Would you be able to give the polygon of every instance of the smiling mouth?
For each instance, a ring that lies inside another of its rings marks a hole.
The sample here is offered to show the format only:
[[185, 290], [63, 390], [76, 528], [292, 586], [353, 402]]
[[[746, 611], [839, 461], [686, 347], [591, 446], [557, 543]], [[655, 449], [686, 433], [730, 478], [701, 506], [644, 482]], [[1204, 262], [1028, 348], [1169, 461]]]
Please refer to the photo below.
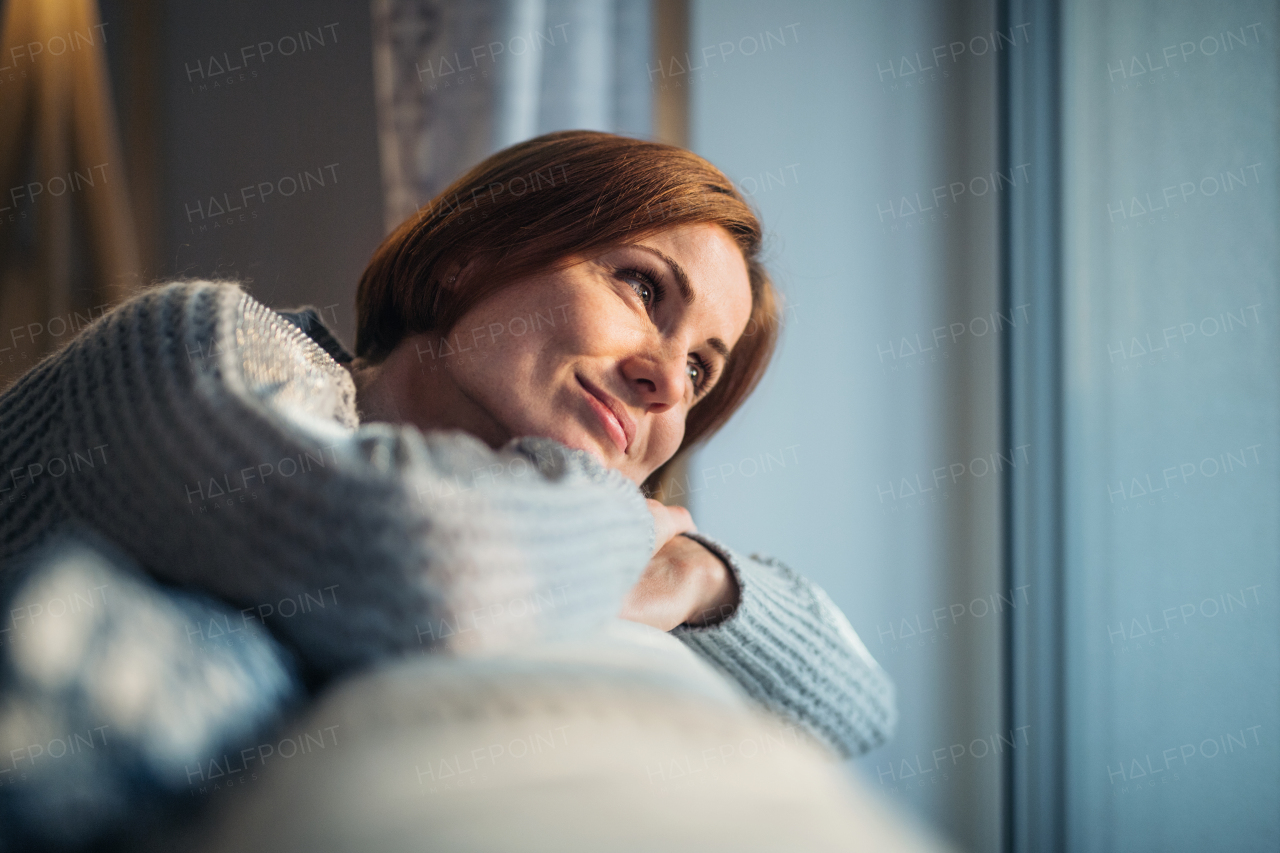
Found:
[[575, 376], [584, 390], [588, 403], [597, 417], [607, 435], [624, 455], [630, 446], [630, 439], [623, 419], [616, 412], [614, 408], [617, 404], [609, 399], [606, 394], [579, 376]]

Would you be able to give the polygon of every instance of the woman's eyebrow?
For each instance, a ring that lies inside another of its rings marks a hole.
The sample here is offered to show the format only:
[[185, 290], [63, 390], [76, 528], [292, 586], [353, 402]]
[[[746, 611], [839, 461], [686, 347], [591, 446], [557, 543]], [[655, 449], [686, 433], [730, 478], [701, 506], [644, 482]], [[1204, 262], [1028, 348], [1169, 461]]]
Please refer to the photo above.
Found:
[[[695, 295], [688, 276], [679, 263], [664, 253], [652, 247], [636, 243], [634, 247], [653, 254], [663, 261], [671, 270], [681, 294], [682, 300], [686, 306], [692, 305], [695, 299]], [[718, 337], [712, 337], [707, 340], [707, 345], [727, 361], [729, 357], [729, 349], [722, 339]]]
[[642, 244], [632, 244], [636, 248], [646, 251], [660, 258], [671, 270], [681, 294], [682, 299], [686, 306], [692, 305], [696, 299], [688, 276], [681, 266], [673, 259], [659, 250]]

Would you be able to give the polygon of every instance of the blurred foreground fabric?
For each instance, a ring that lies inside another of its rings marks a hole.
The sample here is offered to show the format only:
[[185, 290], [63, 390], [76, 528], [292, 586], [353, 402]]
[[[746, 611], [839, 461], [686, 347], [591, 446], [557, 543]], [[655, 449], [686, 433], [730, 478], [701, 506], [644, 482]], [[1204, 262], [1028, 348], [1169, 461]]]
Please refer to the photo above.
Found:
[[189, 810], [192, 779], [227, 753], [250, 747], [302, 697], [290, 655], [254, 620], [205, 596], [161, 587], [105, 542], [84, 532], [63, 535], [18, 563], [4, 565], [3, 623], [0, 627], [0, 849], [80, 849], [94, 845], [128, 845], [180, 818]]
[[672, 635], [617, 619], [590, 637], [540, 642], [521, 650], [471, 658], [429, 654], [399, 659], [338, 681], [305, 708], [289, 655], [254, 620], [213, 601], [154, 583], [100, 539], [79, 534], [62, 537], [12, 570], [4, 592], [5, 626], [0, 694], [0, 849], [223, 851], [347, 850], [536, 851], [611, 850], [936, 850], [853, 783], [836, 760], [799, 728], [752, 709], [747, 697]]
[[200, 852], [324, 850], [551, 851], [941, 851], [847, 778], [840, 764], [797, 728], [749, 710], [743, 695], [672, 636], [647, 626], [618, 620], [589, 640], [548, 641], [521, 652], [474, 660], [429, 656], [401, 661], [349, 680], [322, 699], [296, 727], [302, 733], [334, 732], [330, 746], [273, 766], [259, 782], [235, 788], [221, 810], [198, 832]]

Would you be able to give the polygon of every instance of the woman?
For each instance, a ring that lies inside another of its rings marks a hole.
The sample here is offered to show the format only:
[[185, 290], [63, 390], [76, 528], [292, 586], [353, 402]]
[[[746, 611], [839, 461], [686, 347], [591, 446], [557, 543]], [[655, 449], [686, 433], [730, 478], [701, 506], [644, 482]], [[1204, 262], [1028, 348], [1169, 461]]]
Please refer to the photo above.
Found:
[[[760, 261], [760, 224], [728, 179], [708, 163], [681, 149], [600, 133], [575, 131], [546, 135], [495, 154], [463, 177], [384, 241], [360, 281], [355, 359], [310, 314], [276, 315], [228, 283], [189, 282], [153, 289], [115, 310], [25, 376], [0, 399], [6, 510], [0, 524], [0, 559], [15, 556], [68, 523], [89, 524], [160, 579], [209, 592], [265, 624], [292, 646], [316, 680], [407, 648], [490, 652], [546, 636], [581, 634], [616, 614], [672, 632], [768, 708], [798, 723], [843, 756], [863, 752], [886, 739], [894, 722], [892, 686], [824, 592], [780, 564], [747, 558], [695, 532], [687, 512], [644, 500], [639, 485], [656, 483], [669, 459], [721, 427], [754, 386], [768, 361], [778, 328], [774, 292]], [[92, 466], [82, 461], [92, 447], [102, 459]]]

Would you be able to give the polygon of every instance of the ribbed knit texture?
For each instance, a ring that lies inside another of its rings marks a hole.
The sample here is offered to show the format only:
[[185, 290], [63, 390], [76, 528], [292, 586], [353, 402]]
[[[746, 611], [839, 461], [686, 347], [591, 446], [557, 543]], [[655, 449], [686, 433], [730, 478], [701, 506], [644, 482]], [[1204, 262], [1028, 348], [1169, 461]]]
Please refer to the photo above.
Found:
[[822, 589], [773, 559], [742, 556], [715, 540], [700, 534], [688, 534], [721, 557], [737, 577], [742, 592], [739, 606], [727, 619], [709, 627], [678, 626], [672, 633], [738, 684], [760, 705], [798, 724], [843, 757], [856, 756], [886, 742], [896, 725], [895, 691], [892, 682], [868, 652], [842, 613]]
[[[328, 674], [403, 649], [495, 650], [543, 637], [575, 635], [615, 615], [652, 552], [653, 522], [635, 485], [583, 453], [544, 439], [521, 439], [496, 453], [469, 436], [378, 424], [358, 425], [350, 375], [301, 330], [228, 283], [191, 282], [154, 289], [111, 312], [22, 378], [0, 401], [0, 561], [24, 550], [70, 519], [89, 522], [159, 578], [205, 590], [265, 620], [312, 668]], [[769, 710], [795, 722], [842, 756], [857, 755], [888, 739], [895, 721], [893, 686], [824, 591], [780, 564], [740, 556], [710, 538], [693, 536], [729, 564], [742, 590], [739, 608], [719, 624], [672, 632]], [[70, 454], [72, 469], [51, 475], [49, 461]], [[280, 613], [287, 598], [303, 602], [293, 615]], [[77, 460], [96, 447], [93, 468]]]

